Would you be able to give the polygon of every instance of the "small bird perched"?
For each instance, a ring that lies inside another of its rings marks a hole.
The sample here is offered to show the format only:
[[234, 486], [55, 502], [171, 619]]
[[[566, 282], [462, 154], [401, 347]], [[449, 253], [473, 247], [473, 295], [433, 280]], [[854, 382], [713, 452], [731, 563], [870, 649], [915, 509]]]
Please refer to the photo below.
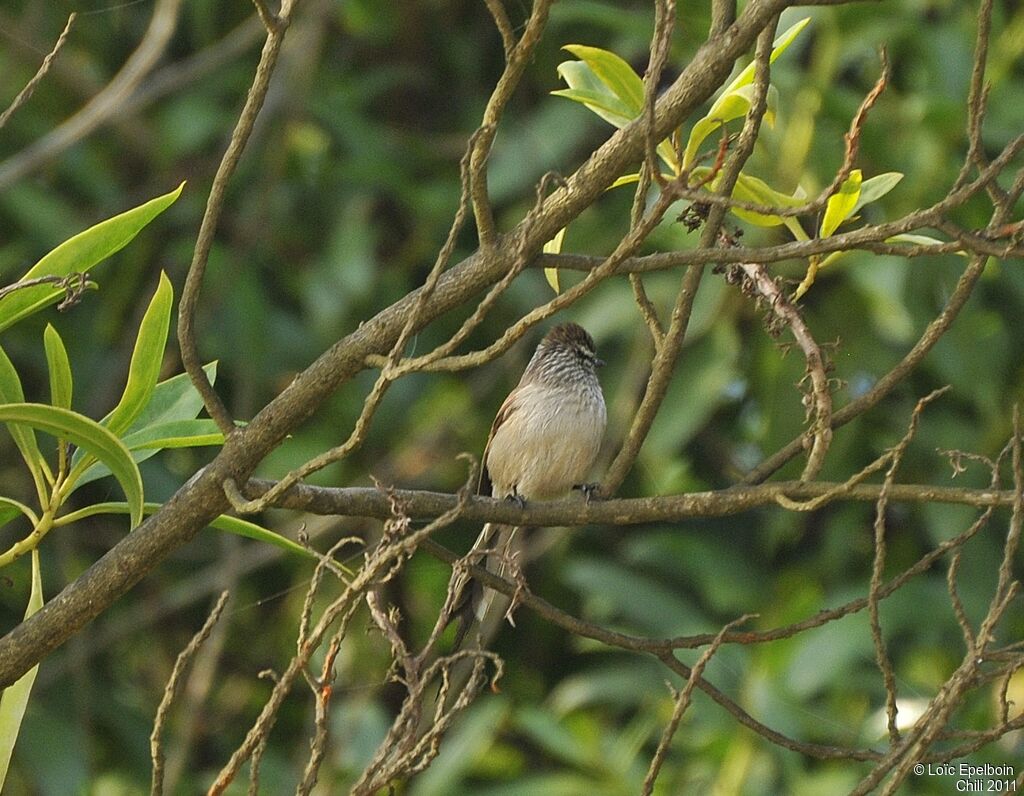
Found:
[[[592, 338], [579, 324], [567, 323], [552, 328], [538, 346], [517, 387], [507, 396], [493, 423], [483, 457], [480, 493], [485, 494], [489, 482], [491, 496], [519, 502], [558, 499], [574, 488], [590, 489], [584, 483], [599, 450], [606, 425], [606, 407], [595, 369], [604, 364], [596, 355]], [[511, 547], [517, 528], [512, 526], [486, 523], [472, 550], [486, 556], [484, 563], [487, 569], [501, 576], [513, 554]], [[462, 585], [462, 596], [456, 611], [460, 618], [454, 647], [460, 646], [474, 621], [483, 622], [498, 594], [474, 582]]]

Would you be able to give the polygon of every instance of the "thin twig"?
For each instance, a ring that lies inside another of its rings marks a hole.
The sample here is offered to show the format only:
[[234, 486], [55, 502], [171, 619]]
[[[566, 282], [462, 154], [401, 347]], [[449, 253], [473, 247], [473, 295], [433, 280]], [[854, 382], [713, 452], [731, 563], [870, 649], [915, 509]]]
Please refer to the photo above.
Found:
[[702, 676], [707, 664], [720, 647], [726, 633], [731, 629], [756, 617], [756, 615], [748, 614], [730, 622], [721, 629], [711, 644], [701, 655], [693, 667], [683, 689], [675, 695], [675, 704], [673, 713], [662, 735], [644, 781], [641, 792], [643, 796], [650, 796], [667, 754], [668, 748], [682, 718], [689, 705], [693, 690]]
[[[694, 299], [703, 274], [703, 267], [687, 270], [683, 278], [671, 315], [668, 329], [656, 350], [647, 385], [627, 435], [602, 482], [601, 494], [608, 497], [616, 492], [636, 460], [663, 401], [680, 355], [691, 315]], [[758, 39], [755, 60], [754, 95], [735, 150], [723, 168], [717, 183], [716, 193], [727, 196], [731, 194], [741, 169], [752, 152], [766, 110], [771, 45], [778, 18], [764, 28]], [[716, 242], [725, 211], [717, 206], [709, 214], [701, 234], [700, 248], [710, 248]], [[689, 179], [689, 175], [683, 173], [673, 184]], [[662, 198], [668, 194], [668, 185], [662, 188]]]
[[487, 187], [486, 168], [494, 138], [505, 108], [521, 79], [545, 28], [553, 0], [535, 0], [522, 34], [512, 47], [508, 48], [508, 20], [494, 6], [499, 4], [495, 0], [487, 4], [495, 18], [506, 47], [506, 63], [505, 68], [488, 100], [480, 125], [481, 133], [477, 147], [473, 148], [469, 170], [473, 210], [476, 222], [481, 249], [493, 248], [496, 243], [497, 235]]
[[322, 453], [286, 474], [268, 493], [255, 500], [246, 500], [233, 479], [227, 479], [224, 485], [225, 493], [235, 510], [241, 513], [254, 513], [262, 511], [280, 494], [309, 475], [347, 456], [362, 444], [371, 422], [391, 383], [406, 372], [397, 367], [402, 353], [437, 287], [438, 282], [454, 251], [459, 234], [468, 216], [471, 198], [471, 168], [472, 156], [485, 132], [481, 127], [471, 136], [462, 159], [460, 200], [446, 239], [400, 333], [383, 364], [379, 375], [365, 400], [352, 431], [343, 443]]
[[4, 127], [12, 115], [29, 100], [38, 86], [46, 76], [49, 71], [53, 61], [64, 45], [76, 18], [77, 14], [73, 11], [69, 16], [65, 26], [51, 50], [44, 58], [36, 73], [15, 97], [6, 110], [0, 113], [0, 130]]
[[516, 38], [513, 29], [502, 0], [485, 0], [485, 4], [491, 14], [497, 28], [501, 36], [506, 62], [510, 59], [516, 44]]
[[147, 29], [142, 40], [121, 69], [100, 92], [93, 97], [84, 107], [58, 126], [36, 140], [29, 146], [0, 163], [0, 192], [15, 182], [56, 157], [119, 113], [125, 103], [155, 66], [163, 55], [175, 30], [182, 0], [157, 0]]
[[890, 491], [895, 483], [895, 476], [906, 450], [915, 434], [924, 408], [935, 399], [950, 389], [946, 387], [935, 391], [918, 401], [912, 414], [908, 429], [904, 436], [891, 452], [890, 463], [875, 507], [874, 536], [874, 553], [868, 597], [868, 612], [877, 665], [882, 674], [886, 693], [886, 705], [887, 723], [890, 743], [894, 746], [899, 743], [900, 735], [897, 723], [897, 713], [896, 678], [883, 636], [881, 628], [879, 608], [886, 555], [885, 533], [886, 529], [886, 514]]
[[[225, 200], [226, 190], [252, 132], [257, 117], [263, 106], [293, 9], [293, 0], [283, 0], [280, 12], [267, 27], [268, 32], [252, 84], [226, 150], [221, 160], [212, 184], [198, 235], [192, 261], [187, 274], [179, 305], [178, 339], [182, 363], [192, 382], [203, 399], [204, 407], [226, 437], [236, 431], [233, 419], [203, 370], [195, 335], [196, 313], [205, 272]], [[266, 25], [269, 20], [269, 12], [260, 2], [255, 5]]]
[[[311, 656], [331, 629], [337, 625], [333, 637], [341, 639], [365, 592], [378, 585], [383, 577], [405, 559], [433, 533], [448, 526], [460, 517], [467, 499], [475, 487], [477, 468], [470, 458], [468, 477], [456, 506], [422, 528], [412, 532], [407, 515], [395, 514], [391, 519], [391, 533], [386, 532], [379, 545], [367, 553], [365, 564], [346, 585], [343, 593], [325, 608], [316, 624], [309, 629], [284, 673], [276, 681], [273, 691], [242, 743], [223, 767], [208, 792], [208, 796], [220, 796], [235, 778], [242, 765], [262, 745], [274, 725], [281, 705], [299, 676], [305, 671]], [[401, 504], [389, 493], [388, 499], [393, 512]]]
[[87, 289], [97, 289], [97, 284], [88, 279], [86, 272], [74, 272], [63, 277], [52, 275], [24, 279], [0, 288], [0, 300], [16, 291], [46, 284], [53, 285], [65, 291], [65, 296], [57, 305], [57, 310], [62, 311], [76, 305], [81, 299]]
[[738, 267], [746, 274], [759, 294], [765, 298], [770, 311], [788, 327], [804, 355], [806, 363], [806, 374], [811, 383], [810, 391], [805, 397], [810, 404], [811, 425], [807, 433], [809, 444], [808, 458], [800, 480], [813, 480], [821, 470], [832, 438], [832, 400], [825, 355], [797, 308], [782, 291], [763, 265], [756, 263], [741, 263]]
[[229, 591], [223, 591], [200, 630], [195, 634], [187, 646], [177, 657], [154, 720], [154, 726], [150, 736], [151, 755], [153, 764], [151, 793], [158, 796], [163, 793], [164, 781], [164, 753], [162, 745], [163, 729], [172, 706], [185, 682], [184, 675], [196, 653], [209, 636], [220, 617], [229, 596]]
[[333, 691], [334, 667], [336, 657], [340, 648], [340, 640], [333, 639], [327, 650], [321, 672], [321, 677], [314, 690], [315, 700], [315, 731], [311, 745], [309, 758], [301, 780], [296, 790], [297, 796], [310, 794], [317, 781], [317, 776], [325, 754], [328, 734], [328, 709]]

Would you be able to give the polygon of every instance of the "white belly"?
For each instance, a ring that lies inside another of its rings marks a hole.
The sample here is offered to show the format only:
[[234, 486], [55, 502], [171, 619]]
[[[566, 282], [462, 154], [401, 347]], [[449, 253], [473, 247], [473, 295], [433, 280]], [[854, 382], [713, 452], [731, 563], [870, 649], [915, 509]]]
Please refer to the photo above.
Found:
[[486, 465], [493, 484], [493, 496], [503, 497], [517, 494], [528, 500], [544, 500], [562, 497], [574, 486], [584, 483], [600, 447], [606, 424], [605, 404], [599, 390], [556, 390], [548, 386], [519, 387], [524, 393], [517, 402], [518, 407], [495, 432], [489, 447]]

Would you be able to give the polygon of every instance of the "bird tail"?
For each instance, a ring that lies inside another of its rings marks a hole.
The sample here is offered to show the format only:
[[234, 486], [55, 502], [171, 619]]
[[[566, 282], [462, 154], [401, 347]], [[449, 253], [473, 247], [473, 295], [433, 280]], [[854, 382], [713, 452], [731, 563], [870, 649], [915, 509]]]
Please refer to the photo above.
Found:
[[[452, 615], [459, 621], [452, 651], [460, 649], [470, 631], [475, 629], [479, 634], [490, 635], [507, 611], [510, 601], [508, 597], [483, 585], [475, 579], [470, 578], [462, 587], [462, 593], [458, 599]], [[486, 523], [469, 554], [471, 564], [481, 564], [490, 572], [503, 578], [508, 573], [512, 559], [517, 553], [517, 526]]]

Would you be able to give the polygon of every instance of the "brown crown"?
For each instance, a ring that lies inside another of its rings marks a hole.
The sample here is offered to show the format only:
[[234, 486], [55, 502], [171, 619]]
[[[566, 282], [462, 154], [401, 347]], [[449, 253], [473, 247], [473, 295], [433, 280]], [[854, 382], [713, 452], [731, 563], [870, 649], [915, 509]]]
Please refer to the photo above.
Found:
[[593, 339], [580, 325], [571, 322], [556, 326], [549, 331], [542, 342], [546, 344], [557, 344], [581, 347], [588, 351], [592, 352], [596, 351]]

